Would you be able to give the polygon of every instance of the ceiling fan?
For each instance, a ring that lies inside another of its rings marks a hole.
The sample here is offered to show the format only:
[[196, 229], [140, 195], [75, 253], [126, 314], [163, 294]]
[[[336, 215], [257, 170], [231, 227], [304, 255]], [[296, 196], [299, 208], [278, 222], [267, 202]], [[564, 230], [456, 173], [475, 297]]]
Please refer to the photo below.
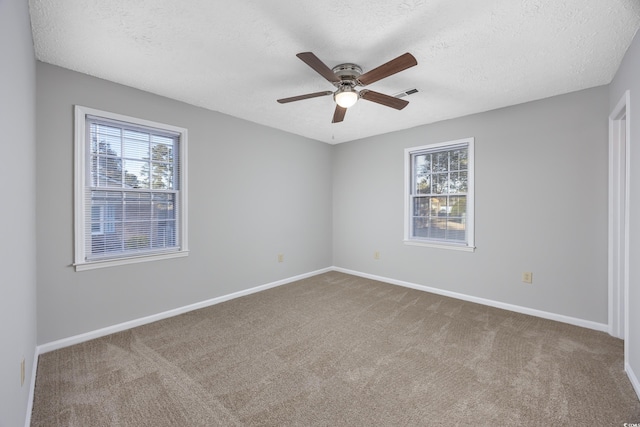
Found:
[[336, 107], [333, 118], [332, 123], [342, 122], [348, 108], [354, 105], [360, 98], [399, 110], [408, 105], [408, 101], [366, 89], [356, 90], [356, 86], [365, 86], [392, 75], [418, 64], [416, 60], [410, 53], [406, 53], [386, 63], [363, 74], [360, 66], [350, 63], [339, 64], [331, 69], [326, 65], [315, 55], [311, 52], [303, 52], [295, 55], [336, 87], [336, 91], [323, 91], [286, 98], [278, 99], [278, 103], [286, 103], [323, 96], [332, 95], [336, 103]]

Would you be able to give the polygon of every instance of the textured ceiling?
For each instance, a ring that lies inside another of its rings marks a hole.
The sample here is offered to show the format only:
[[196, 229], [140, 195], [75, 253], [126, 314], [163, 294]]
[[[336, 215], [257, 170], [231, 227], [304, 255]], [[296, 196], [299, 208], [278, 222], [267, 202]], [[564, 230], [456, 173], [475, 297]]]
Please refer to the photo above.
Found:
[[[328, 143], [338, 143], [610, 83], [640, 23], [640, 0], [249, 0], [239, 1], [187, 0], [29, 0], [36, 56], [39, 60]], [[365, 72], [408, 51], [416, 57], [419, 65], [372, 84], [366, 88], [391, 95], [416, 87], [420, 91], [405, 98], [410, 103], [402, 112], [362, 100], [348, 110], [343, 123], [331, 124], [335, 104], [330, 96], [279, 105], [275, 99], [333, 89], [332, 85], [294, 55], [307, 51], [315, 53], [329, 68], [344, 62], [357, 63]]]

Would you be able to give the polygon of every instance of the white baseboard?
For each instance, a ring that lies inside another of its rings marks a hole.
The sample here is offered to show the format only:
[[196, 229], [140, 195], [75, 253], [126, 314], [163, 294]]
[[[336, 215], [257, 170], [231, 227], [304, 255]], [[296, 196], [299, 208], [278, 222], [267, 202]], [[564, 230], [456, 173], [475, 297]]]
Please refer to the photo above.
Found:
[[175, 316], [181, 314], [206, 307], [251, 294], [324, 273], [332, 270], [332, 267], [323, 269], [280, 280], [207, 300], [174, 309], [148, 316], [77, 335], [47, 343], [37, 346], [36, 352], [38, 355], [87, 341], [104, 336]]
[[640, 398], [640, 382], [638, 378], [631, 367], [628, 363], [625, 363], [625, 371], [635, 391], [638, 398], [639, 400]]
[[33, 407], [33, 403], [35, 390], [36, 376], [37, 372], [38, 360], [39, 355], [36, 347], [34, 350], [34, 353], [32, 366], [30, 382], [29, 387], [29, 391], [25, 421], [25, 427], [30, 427], [31, 423], [31, 416]]
[[333, 266], [332, 270], [387, 283], [432, 293], [462, 300], [476, 303], [498, 308], [560, 322], [574, 325], [604, 332], [608, 332], [609, 325], [586, 320], [520, 306], [458, 293], [389, 278], [351, 270]]
[[357, 276], [432, 293], [494, 307], [583, 327], [604, 332], [608, 332], [608, 325], [581, 319], [496, 301], [467, 295], [408, 282], [356, 271], [334, 266], [269, 283], [174, 309], [81, 334], [39, 345], [36, 349], [36, 355], [45, 353], [139, 326], [230, 300], [310, 277], [330, 271], [336, 271]]

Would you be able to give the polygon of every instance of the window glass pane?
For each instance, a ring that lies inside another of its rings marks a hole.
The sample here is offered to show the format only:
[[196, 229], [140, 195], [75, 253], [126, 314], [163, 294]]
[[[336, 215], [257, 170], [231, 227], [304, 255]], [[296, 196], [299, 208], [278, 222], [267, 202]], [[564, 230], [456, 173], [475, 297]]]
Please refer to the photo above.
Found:
[[460, 169], [468, 170], [469, 164], [469, 153], [468, 149], [465, 149], [461, 151], [460, 156]]
[[91, 233], [93, 234], [102, 233], [102, 206], [91, 206]]
[[163, 221], [159, 221], [153, 222], [152, 242], [154, 248], [159, 248], [170, 247], [174, 245], [176, 240], [175, 227], [175, 220], [165, 220]]
[[429, 166], [427, 162], [427, 154], [422, 154], [420, 155], [416, 155], [412, 157], [413, 163], [412, 162], [413, 178], [414, 176], [413, 183], [414, 187], [412, 191], [415, 193], [419, 193], [424, 194], [429, 192], [426, 189], [426, 182], [429, 178]]
[[459, 149], [457, 150], [451, 151], [450, 156], [450, 169], [453, 171], [466, 170], [467, 166], [467, 149]]
[[424, 176], [417, 178], [416, 185], [416, 191], [415, 189], [416, 194], [430, 194], [431, 192], [431, 175], [424, 175]]
[[413, 217], [426, 217], [429, 215], [430, 197], [415, 197], [413, 200]]
[[135, 189], [148, 188], [145, 182], [142, 181], [140, 175], [131, 172], [125, 169], [125, 183], [124, 187], [130, 189]]
[[91, 221], [94, 222], [98, 222], [101, 220], [102, 214], [101, 206], [92, 206], [91, 211]]
[[175, 217], [175, 213], [173, 199], [173, 194], [156, 194], [154, 196], [153, 213], [152, 217], [157, 220], [174, 219]]
[[465, 241], [465, 230], [461, 230], [451, 229], [450, 228], [446, 230], [444, 239], [451, 241], [458, 241], [462, 242]]
[[133, 141], [149, 142], [150, 138], [150, 134], [148, 132], [144, 132], [136, 130], [128, 129], [123, 129], [123, 138]]
[[136, 139], [129, 139], [125, 138], [123, 144], [124, 157], [129, 159], [148, 160], [150, 156], [149, 142], [147, 141]]
[[149, 219], [151, 214], [151, 193], [136, 193], [128, 192], [124, 194], [124, 219], [126, 222], [137, 221], [141, 219]]
[[429, 219], [424, 217], [419, 217], [413, 218], [413, 237], [422, 238], [429, 238]]
[[151, 247], [150, 230], [150, 223], [147, 221], [134, 221], [132, 222], [128, 222], [125, 230], [124, 241], [125, 250], [139, 250], [148, 249]]
[[449, 193], [465, 193], [467, 190], [467, 172], [454, 172], [450, 174], [450, 178]]
[[127, 188], [149, 188], [149, 161], [133, 160], [126, 159], [128, 160], [124, 160], [125, 176], [125, 181]]
[[122, 159], [105, 156], [93, 156], [90, 161], [91, 165], [91, 182], [93, 186], [102, 187], [122, 187]]
[[158, 163], [152, 162], [152, 179], [151, 184], [153, 189], [173, 189], [173, 165], [164, 163]]
[[448, 188], [449, 174], [447, 173], [432, 174], [433, 179], [432, 194], [448, 194]]
[[113, 201], [105, 206], [104, 215], [104, 233], [113, 233], [117, 232], [117, 229], [121, 227], [122, 217], [122, 206], [119, 201]]
[[165, 136], [153, 134], [151, 136], [151, 142], [154, 143], [165, 144], [171, 146], [175, 145], [175, 139], [172, 137]]
[[106, 244], [104, 235], [92, 235], [91, 244], [91, 252], [93, 255], [98, 254], [105, 254], [106, 252]]
[[153, 218], [158, 221], [153, 222], [152, 236], [153, 246], [158, 248], [165, 247], [170, 247], [174, 245], [176, 240], [175, 215], [174, 194], [154, 194], [154, 209]]
[[430, 200], [430, 215], [435, 216], [441, 216], [446, 215], [447, 207], [447, 197], [431, 197]]
[[433, 172], [445, 172], [449, 170], [448, 163], [449, 155], [448, 157], [448, 152], [438, 152], [432, 154], [433, 168]]
[[429, 194], [430, 190], [430, 179], [428, 159], [430, 155], [426, 154], [412, 156], [412, 166], [413, 176], [412, 183], [413, 187], [412, 192], [415, 194]]
[[447, 220], [445, 237], [447, 240], [462, 241], [466, 241], [466, 235], [465, 224], [462, 224], [458, 221], [452, 220]]
[[466, 196], [451, 196], [449, 199], [449, 216], [454, 217], [463, 218], [466, 214]]
[[446, 235], [445, 236], [446, 230], [446, 220], [438, 217], [430, 217], [427, 237], [431, 239], [445, 239]]
[[[173, 159], [174, 154], [172, 146], [162, 143], [156, 143], [152, 145], [152, 160], [151, 165], [152, 171], [151, 188], [156, 189], [171, 189], [175, 188], [174, 182]], [[154, 136], [154, 139], [167, 140], [167, 138], [162, 139]]]
[[462, 192], [466, 193], [468, 190], [468, 173], [469, 172], [465, 171], [459, 173], [457, 179], [456, 186], [457, 192]]
[[154, 143], [151, 148], [152, 154], [152, 160], [155, 161], [169, 162], [169, 163], [173, 162], [173, 149], [172, 145], [164, 144], [160, 144]]
[[98, 124], [92, 124], [90, 128], [91, 137], [90, 152], [93, 154], [99, 154], [115, 156], [121, 156], [121, 129], [119, 128]]

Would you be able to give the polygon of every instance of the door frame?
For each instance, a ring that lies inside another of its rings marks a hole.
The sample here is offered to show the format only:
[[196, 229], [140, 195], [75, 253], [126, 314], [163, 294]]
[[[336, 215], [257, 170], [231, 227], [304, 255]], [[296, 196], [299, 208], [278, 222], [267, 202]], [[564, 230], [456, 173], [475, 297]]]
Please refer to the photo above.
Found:
[[629, 277], [629, 213], [630, 161], [629, 157], [630, 137], [630, 123], [629, 119], [630, 101], [630, 91], [627, 90], [623, 95], [609, 116], [609, 176], [608, 261], [608, 317], [609, 335], [625, 339], [625, 361], [628, 360], [628, 299]]

